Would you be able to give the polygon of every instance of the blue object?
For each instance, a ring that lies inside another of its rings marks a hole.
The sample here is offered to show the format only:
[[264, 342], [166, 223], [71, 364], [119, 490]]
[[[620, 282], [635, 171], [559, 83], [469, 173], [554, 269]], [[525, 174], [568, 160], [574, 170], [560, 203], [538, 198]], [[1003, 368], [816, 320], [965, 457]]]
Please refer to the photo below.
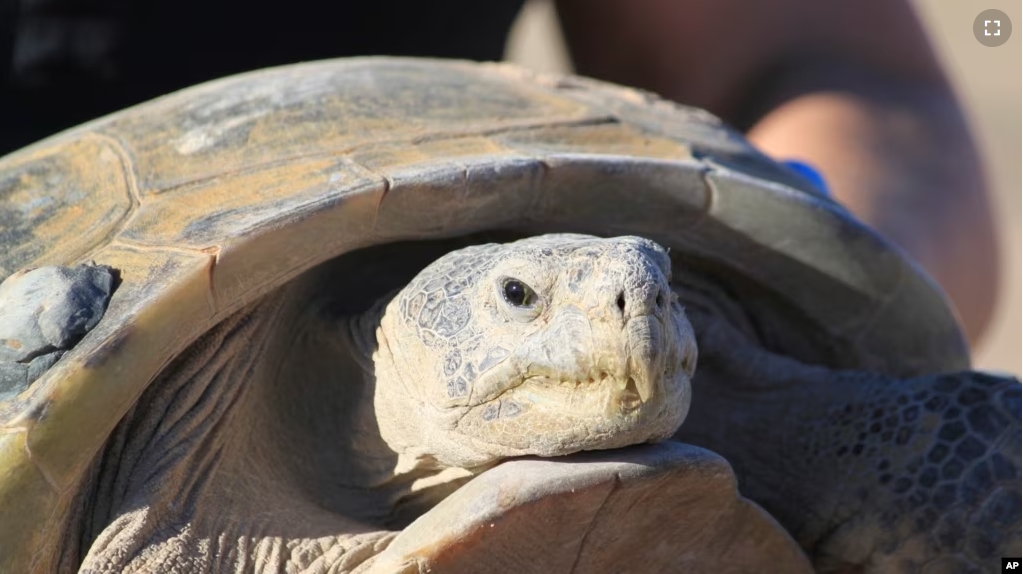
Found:
[[784, 165], [812, 184], [825, 195], [830, 196], [830, 191], [823, 177], [817, 169], [804, 162], [796, 160], [788, 160], [780, 162]]

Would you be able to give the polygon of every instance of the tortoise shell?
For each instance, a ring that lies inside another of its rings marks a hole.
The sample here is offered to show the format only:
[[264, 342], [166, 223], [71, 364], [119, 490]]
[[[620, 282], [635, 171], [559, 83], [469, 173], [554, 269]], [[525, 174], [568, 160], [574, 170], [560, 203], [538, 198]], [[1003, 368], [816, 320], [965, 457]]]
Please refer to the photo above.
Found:
[[115, 426], [161, 369], [201, 334], [227, 316], [320, 263], [367, 246], [456, 237], [497, 229], [520, 235], [552, 231], [643, 235], [671, 248], [673, 256], [714, 269], [752, 297], [747, 305], [773, 308], [810, 336], [827, 340], [834, 366], [872, 369], [901, 376], [964, 368], [969, 358], [958, 324], [943, 295], [918, 267], [803, 178], [766, 158], [713, 116], [641, 92], [579, 78], [537, 75], [508, 65], [387, 58], [360, 58], [288, 66], [240, 75], [190, 88], [79, 126], [0, 159], [0, 278], [26, 268], [93, 261], [117, 270], [120, 282], [100, 323], [38, 380], [0, 395], [0, 508], [20, 519], [0, 521], [0, 571], [26, 571], [34, 566], [34, 549], [52, 544], [90, 465]]

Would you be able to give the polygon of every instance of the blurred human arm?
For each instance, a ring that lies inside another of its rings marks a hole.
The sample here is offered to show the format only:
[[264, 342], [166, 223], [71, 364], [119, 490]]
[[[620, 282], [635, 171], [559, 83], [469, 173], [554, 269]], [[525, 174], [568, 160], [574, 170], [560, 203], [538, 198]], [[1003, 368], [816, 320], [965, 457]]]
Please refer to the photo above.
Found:
[[746, 131], [752, 142], [774, 158], [805, 160], [821, 170], [834, 196], [860, 218], [906, 250], [940, 283], [956, 305], [971, 343], [976, 344], [991, 316], [997, 282], [997, 248], [981, 166], [961, 111], [907, 0], [779, 0], [768, 2], [733, 0], [557, 0], [556, 4], [576, 67], [580, 73], [655, 91], [668, 98], [707, 109]]

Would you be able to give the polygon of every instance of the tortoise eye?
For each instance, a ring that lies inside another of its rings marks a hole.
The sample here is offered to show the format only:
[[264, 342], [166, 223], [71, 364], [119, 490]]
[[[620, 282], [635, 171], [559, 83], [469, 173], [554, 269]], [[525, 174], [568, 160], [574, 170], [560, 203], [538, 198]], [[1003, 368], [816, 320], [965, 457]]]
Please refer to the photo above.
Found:
[[536, 294], [531, 288], [524, 283], [516, 279], [507, 279], [503, 285], [503, 294], [506, 301], [516, 307], [530, 307], [536, 302]]

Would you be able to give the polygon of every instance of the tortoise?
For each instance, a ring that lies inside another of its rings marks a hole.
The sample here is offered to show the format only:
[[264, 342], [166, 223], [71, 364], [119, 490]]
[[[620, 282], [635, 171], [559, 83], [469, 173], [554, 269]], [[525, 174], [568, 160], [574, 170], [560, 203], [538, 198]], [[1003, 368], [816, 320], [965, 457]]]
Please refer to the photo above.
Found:
[[357, 58], [294, 65], [244, 74], [193, 87], [82, 125], [0, 159], [0, 278], [0, 525], [0, 570], [24, 572], [114, 571], [519, 572], [785, 571], [964, 572], [988, 568], [999, 555], [1020, 555], [1020, 383], [970, 370], [968, 350], [946, 298], [919, 268], [802, 176], [765, 157], [712, 115], [637, 91], [577, 77], [535, 74], [509, 65], [394, 58]]

